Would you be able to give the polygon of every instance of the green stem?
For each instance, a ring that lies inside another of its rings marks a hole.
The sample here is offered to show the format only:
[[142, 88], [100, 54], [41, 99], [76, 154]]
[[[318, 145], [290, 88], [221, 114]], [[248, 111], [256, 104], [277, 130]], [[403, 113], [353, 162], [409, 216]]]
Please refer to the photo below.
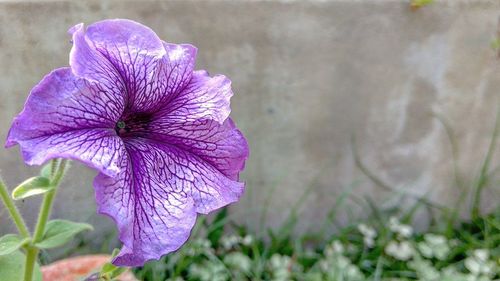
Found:
[[[58, 166], [53, 166], [57, 169], [54, 175], [52, 180], [52, 184], [55, 188], [46, 193], [43, 199], [37, 223], [33, 237], [33, 243], [39, 242], [43, 237], [45, 229], [46, 224], [52, 208], [52, 203], [61, 180], [65, 173], [67, 160], [62, 160]], [[57, 161], [56, 159], [52, 161]]]
[[46, 224], [51, 211], [53, 200], [55, 196], [56, 190], [54, 189], [46, 193], [43, 199], [37, 223], [33, 237], [33, 243], [36, 243], [40, 241], [43, 237], [44, 232], [45, 230], [45, 226]]
[[472, 212], [472, 218], [477, 219], [480, 214], [480, 208], [481, 198], [482, 192], [484, 188], [488, 183], [489, 177], [488, 179], [488, 174], [492, 158], [496, 148], [496, 144], [500, 131], [500, 108], [497, 112], [494, 130], [492, 135], [487, 153], [481, 168], [479, 178], [475, 187], [475, 191], [473, 199]]
[[19, 211], [10, 196], [6, 186], [2, 179], [0, 177], [0, 196], [2, 200], [14, 222], [20, 234], [25, 238], [30, 237], [30, 234], [26, 225]]
[[31, 246], [30, 245], [27, 249], [26, 254], [25, 268], [24, 277], [24, 281], [32, 281], [33, 279], [34, 265], [35, 265], [39, 250], [38, 248]]
[[50, 177], [53, 178], [54, 178], [58, 166], [60, 161], [59, 159], [55, 159], [49, 164], [51, 164]]
[[45, 229], [52, 207], [53, 201], [55, 197], [58, 186], [66, 171], [67, 160], [61, 160], [59, 164], [53, 163], [59, 160], [52, 160], [53, 162], [52, 168], [53, 170], [51, 174], [53, 175], [52, 183], [55, 188], [45, 194], [42, 202], [36, 226], [32, 241], [32, 245], [28, 247], [26, 258], [24, 281], [32, 281], [33, 271], [37, 256], [38, 256], [39, 249], [34, 246], [33, 245], [42, 240]]

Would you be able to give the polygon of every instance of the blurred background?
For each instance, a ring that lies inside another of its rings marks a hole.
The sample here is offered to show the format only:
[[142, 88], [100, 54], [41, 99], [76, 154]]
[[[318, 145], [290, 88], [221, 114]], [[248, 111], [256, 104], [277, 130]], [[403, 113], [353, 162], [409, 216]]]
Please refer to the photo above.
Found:
[[[88, 24], [105, 18], [128, 18], [150, 26], [163, 40], [174, 43], [191, 43], [199, 48], [197, 68], [227, 75], [233, 82], [232, 117], [248, 139], [251, 152], [241, 179], [246, 182], [247, 190], [241, 201], [228, 209], [231, 219], [255, 234], [278, 229], [294, 218], [293, 237], [322, 231], [333, 234], [354, 222], [370, 219], [376, 209], [385, 212], [413, 210], [410, 225], [423, 232], [431, 226], [438, 210], [447, 209], [447, 213], [466, 221], [477, 215], [497, 212], [500, 195], [500, 157], [494, 153], [495, 146], [500, 144], [495, 134], [500, 108], [500, 50], [500, 1], [438, 1], [424, 7], [411, 6], [412, 1], [335, 1], [193, 1], [9, 1], [0, 3], [0, 141], [5, 139], [13, 117], [20, 112], [31, 88], [52, 69], [67, 65], [70, 45], [67, 29], [80, 22]], [[92, 223], [96, 230], [85, 234], [76, 242], [49, 255], [48, 261], [70, 254], [82, 242], [92, 252], [100, 251], [104, 245], [117, 245], [115, 227], [110, 219], [97, 215], [91, 182], [96, 173], [80, 164], [74, 163], [56, 199], [53, 217]], [[25, 167], [17, 148], [0, 150], [0, 173], [11, 188], [37, 171], [38, 167]], [[29, 225], [33, 224], [39, 203], [38, 199], [28, 199], [18, 204]], [[0, 235], [14, 231], [4, 208], [0, 206]]]

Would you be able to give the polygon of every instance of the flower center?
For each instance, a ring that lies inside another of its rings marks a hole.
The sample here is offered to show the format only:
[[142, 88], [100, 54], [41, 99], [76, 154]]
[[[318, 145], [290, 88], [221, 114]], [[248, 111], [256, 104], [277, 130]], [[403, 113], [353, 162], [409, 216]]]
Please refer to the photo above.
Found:
[[116, 128], [123, 129], [127, 126], [126, 125], [124, 121], [118, 121], [116, 125], [118, 127]]
[[141, 136], [149, 132], [149, 124], [151, 120], [151, 115], [144, 113], [136, 113], [130, 115], [124, 116], [117, 122], [115, 126], [115, 130], [119, 136], [123, 137], [132, 136]]

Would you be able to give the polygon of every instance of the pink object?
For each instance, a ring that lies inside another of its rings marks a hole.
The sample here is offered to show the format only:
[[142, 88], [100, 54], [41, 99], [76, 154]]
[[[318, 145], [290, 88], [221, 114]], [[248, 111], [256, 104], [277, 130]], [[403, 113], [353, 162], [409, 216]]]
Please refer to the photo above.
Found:
[[[42, 267], [41, 268], [43, 276], [43, 281], [79, 281], [97, 271], [106, 263], [110, 261], [111, 257], [108, 255], [87, 255], [85, 256], [81, 256], [64, 259]], [[126, 271], [117, 279], [121, 281], [138, 281], [130, 271]]]

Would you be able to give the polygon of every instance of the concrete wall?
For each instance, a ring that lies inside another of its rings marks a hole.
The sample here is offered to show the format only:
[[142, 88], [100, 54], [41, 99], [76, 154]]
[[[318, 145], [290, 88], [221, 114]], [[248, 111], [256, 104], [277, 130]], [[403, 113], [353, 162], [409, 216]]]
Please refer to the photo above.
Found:
[[[303, 193], [308, 195], [302, 207], [300, 230], [317, 229], [325, 222], [325, 216], [341, 194], [351, 193], [354, 198], [373, 197], [380, 206], [408, 202], [374, 184], [356, 167], [351, 148], [351, 136], [355, 135], [360, 156], [368, 167], [387, 184], [398, 190], [410, 192], [414, 196], [427, 196], [436, 202], [452, 206], [460, 193], [453, 181], [451, 147], [445, 129], [434, 115], [443, 116], [454, 130], [459, 149], [458, 162], [461, 180], [467, 184], [472, 181], [487, 150], [500, 100], [500, 82], [499, 61], [490, 44], [497, 34], [500, 5], [499, 1], [442, 1], [417, 11], [411, 11], [407, 1], [226, 1], [148, 1], [0, 2], [0, 139], [4, 140], [12, 118], [20, 111], [30, 89], [50, 70], [68, 64], [69, 40], [65, 30], [77, 22], [91, 23], [104, 18], [128, 18], [147, 24], [168, 42], [191, 42], [200, 48], [198, 66], [213, 73], [224, 73], [232, 79], [235, 95], [232, 101], [233, 117], [249, 139], [251, 156], [243, 176], [248, 188], [242, 202], [232, 208], [240, 220], [257, 229], [267, 203], [266, 224], [275, 226], [280, 224]], [[109, 233], [114, 227], [110, 220], [96, 215], [91, 182], [95, 172], [76, 163], [61, 189], [53, 216], [97, 224], [97, 233]], [[36, 169], [25, 167], [17, 148], [9, 150], [0, 149], [0, 167], [2, 175], [11, 186], [34, 173]], [[352, 200], [340, 210], [341, 222], [347, 222], [350, 212], [363, 216], [364, 209]], [[483, 208], [492, 209], [499, 200], [498, 180], [492, 182], [497, 191], [487, 191]], [[39, 201], [30, 199], [19, 204], [31, 224]], [[5, 210], [0, 207], [0, 234], [12, 229], [6, 221]], [[498, 153], [492, 163], [499, 164]], [[421, 216], [420, 224], [425, 224], [425, 216]]]

